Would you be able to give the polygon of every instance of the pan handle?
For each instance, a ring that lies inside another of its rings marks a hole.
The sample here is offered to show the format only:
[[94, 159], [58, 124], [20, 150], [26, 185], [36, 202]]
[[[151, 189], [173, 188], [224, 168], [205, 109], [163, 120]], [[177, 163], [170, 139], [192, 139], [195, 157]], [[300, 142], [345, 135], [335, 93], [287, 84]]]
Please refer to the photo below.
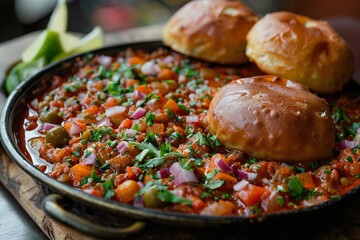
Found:
[[107, 227], [96, 224], [89, 221], [85, 219], [70, 213], [63, 208], [59, 203], [63, 198], [63, 196], [56, 194], [50, 194], [44, 198], [42, 204], [43, 208], [48, 215], [53, 218], [60, 222], [77, 230], [81, 232], [95, 237], [102, 238], [124, 238], [130, 235], [134, 234], [139, 233], [143, 230], [145, 226], [145, 222], [139, 221], [134, 222], [132, 225], [125, 227], [121, 228], [113, 227]]

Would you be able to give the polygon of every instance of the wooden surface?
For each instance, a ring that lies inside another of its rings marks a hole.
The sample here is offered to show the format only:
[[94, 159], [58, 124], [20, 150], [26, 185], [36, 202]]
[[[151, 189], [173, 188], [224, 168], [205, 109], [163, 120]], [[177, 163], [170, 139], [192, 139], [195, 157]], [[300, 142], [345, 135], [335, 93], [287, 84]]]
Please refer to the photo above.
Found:
[[[233, 229], [208, 229], [204, 231], [198, 231], [194, 229], [173, 227], [169, 229], [158, 225], [149, 224], [143, 234], [134, 239], [238, 239], [320, 239], [360, 239], [360, 203], [359, 199], [354, 199], [338, 209], [329, 209], [320, 216], [315, 216], [282, 222], [281, 224], [267, 223], [254, 227], [244, 228], [237, 226]], [[44, 196], [36, 186], [33, 180], [12, 162], [0, 145], [0, 181], [14, 197], [9, 196], [6, 190], [0, 187], [0, 239], [42, 239], [46, 236], [50, 239], [93, 239], [58, 223], [45, 215], [40, 205]], [[18, 59], [23, 48], [34, 38], [35, 33], [0, 45], [0, 84], [2, 80], [5, 68], [12, 62]], [[107, 45], [123, 42], [158, 39], [161, 37], [161, 26], [155, 26], [106, 36]], [[29, 219], [19, 207], [10, 202], [15, 200], [35, 223], [26, 223]], [[0, 95], [0, 109], [6, 97]], [[35, 224], [45, 233], [37, 232]]]

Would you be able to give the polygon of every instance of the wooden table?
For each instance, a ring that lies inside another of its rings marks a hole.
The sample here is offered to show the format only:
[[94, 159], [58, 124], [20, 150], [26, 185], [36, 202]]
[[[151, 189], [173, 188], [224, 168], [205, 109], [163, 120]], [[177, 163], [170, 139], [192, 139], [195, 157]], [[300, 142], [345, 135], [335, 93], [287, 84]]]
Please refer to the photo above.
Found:
[[[31, 178], [12, 162], [0, 145], [0, 239], [92, 239], [53, 220], [44, 214], [40, 204], [44, 196], [38, 189]], [[301, 218], [298, 222], [284, 222], [280, 225], [271, 224], [265, 224], [258, 228], [219, 229], [214, 232], [201, 231], [200, 233], [190, 228], [178, 228], [174, 227], [169, 230], [163, 226], [149, 224], [143, 235], [138, 236], [137, 239], [215, 239], [257, 239], [360, 239], [360, 202], [356, 199], [349, 202], [347, 207], [342, 206], [341, 211], [329, 210], [326, 215], [318, 217], [315, 222], [311, 221], [303, 222]], [[3, 79], [5, 69], [11, 63], [19, 59], [20, 54], [23, 50], [34, 38], [39, 33], [32, 33], [0, 45], [0, 84]], [[160, 39], [162, 26], [152, 26], [118, 33], [106, 34], [106, 45], [110, 45], [125, 42]], [[5, 96], [0, 93], [0, 109], [5, 100]]]

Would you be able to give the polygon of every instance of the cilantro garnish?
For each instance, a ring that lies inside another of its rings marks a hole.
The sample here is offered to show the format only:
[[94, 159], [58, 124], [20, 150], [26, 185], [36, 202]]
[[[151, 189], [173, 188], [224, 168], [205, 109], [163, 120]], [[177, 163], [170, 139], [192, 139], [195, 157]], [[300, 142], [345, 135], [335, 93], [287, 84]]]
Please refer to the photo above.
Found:
[[224, 185], [225, 184], [225, 180], [211, 180], [207, 182], [204, 185], [205, 187], [213, 190], [214, 189], [216, 189]]
[[345, 112], [341, 107], [337, 107], [335, 110], [334, 114], [333, 112], [333, 117], [338, 124], [341, 121], [345, 121], [347, 123], [351, 123], [351, 121]]
[[145, 119], [146, 117], [146, 123], [148, 126], [152, 126], [156, 121], [155, 115], [151, 112], [149, 110], [146, 114]]
[[291, 196], [296, 197], [302, 196], [301, 195], [303, 188], [303, 184], [299, 178], [295, 176], [293, 176], [288, 182], [288, 192]]
[[98, 182], [103, 182], [102, 178], [101, 180], [101, 175], [96, 175], [95, 168], [93, 165], [90, 175], [91, 176], [86, 176], [81, 180], [80, 184], [81, 186], [87, 184], [87, 183]]
[[102, 184], [102, 187], [106, 190], [103, 197], [106, 199], [110, 199], [111, 198], [115, 195], [114, 190], [113, 182], [112, 179], [110, 179], [108, 180]]
[[192, 204], [193, 203], [189, 200], [185, 198], [179, 197], [167, 190], [163, 189], [157, 195], [158, 199], [160, 199], [162, 201], [174, 203], [185, 204], [191, 206]]

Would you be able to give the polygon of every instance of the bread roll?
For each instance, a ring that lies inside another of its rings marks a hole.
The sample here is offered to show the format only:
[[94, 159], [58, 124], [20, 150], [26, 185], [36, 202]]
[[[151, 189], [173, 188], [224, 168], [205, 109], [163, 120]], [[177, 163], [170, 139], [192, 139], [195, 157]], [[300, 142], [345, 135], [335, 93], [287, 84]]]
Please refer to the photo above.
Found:
[[245, 52], [246, 44], [246, 36], [249, 30], [258, 19], [255, 13], [245, 5], [239, 1], [235, 0], [197, 0], [191, 1], [175, 13], [165, 26], [163, 34], [163, 38], [164, 44], [181, 53], [208, 61], [224, 64], [239, 64], [248, 62]]
[[248, 43], [246, 51], [246, 55], [264, 72], [268, 74], [272, 74], [293, 80], [304, 84], [314, 91], [325, 93], [332, 93], [341, 90], [343, 86], [351, 77], [354, 67], [354, 59], [352, 54], [345, 42], [331, 27], [326, 21], [319, 21], [303, 16], [287, 12], [275, 12], [267, 15], [255, 24], [253, 28], [248, 32], [247, 39]]
[[239, 150], [253, 157], [261, 159], [277, 161], [300, 162], [322, 160], [331, 157], [335, 141], [335, 128], [327, 102], [311, 93], [306, 86], [289, 80], [270, 75], [250, 78], [245, 78], [233, 81], [220, 89], [211, 102], [207, 118], [210, 130], [226, 148]]

